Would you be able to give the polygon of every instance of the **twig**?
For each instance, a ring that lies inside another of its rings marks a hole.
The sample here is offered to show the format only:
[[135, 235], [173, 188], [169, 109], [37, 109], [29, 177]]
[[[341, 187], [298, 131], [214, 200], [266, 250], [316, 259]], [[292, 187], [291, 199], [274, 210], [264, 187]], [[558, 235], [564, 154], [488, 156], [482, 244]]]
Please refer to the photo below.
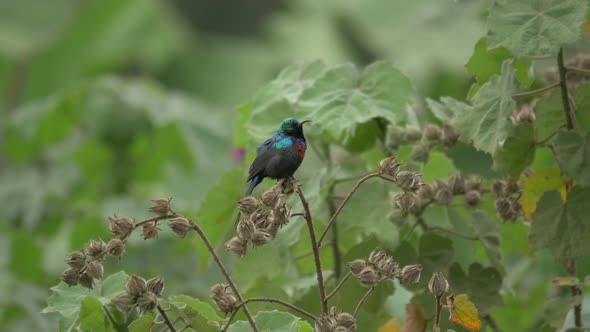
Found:
[[170, 320], [168, 316], [159, 303], [158, 302], [157, 308], [160, 314], [163, 318], [164, 319], [166, 324], [172, 332], [176, 332], [176, 329], [174, 325]]
[[293, 213], [289, 215], [291, 216], [290, 217], [300, 216], [304, 216], [306, 214], [302, 213]]
[[567, 128], [570, 130], [574, 128], [574, 121], [573, 121], [570, 107], [569, 94], [567, 84], [567, 77], [566, 79], [567, 71], [564, 62], [563, 48], [560, 48], [558, 55], [558, 70], [560, 79], [559, 83], [561, 87], [562, 102], [566, 118]]
[[549, 141], [558, 133], [560, 129], [564, 127], [564, 124], [562, 124], [550, 135], [546, 138], [541, 141], [537, 142], [535, 142], [535, 145], [537, 145], [541, 146], [548, 142]]
[[585, 75], [586, 75], [590, 76], [590, 70], [585, 69], [581, 68], [573, 67], [566, 67], [566, 71], [569, 72]]
[[491, 314], [488, 314], [483, 317], [483, 318], [487, 323], [490, 328], [491, 328], [493, 332], [503, 332], [503, 328], [502, 330], [498, 325], [496, 321]]
[[323, 274], [319, 252], [319, 242], [317, 242], [313, 223], [311, 214], [308, 203], [302, 191], [301, 187], [295, 179], [295, 189], [300, 199], [304, 209], [305, 213], [304, 217], [306, 221], [310, 235], [315, 264], [316, 272], [320, 294], [320, 298], [322, 310], [322, 313], [326, 314], [328, 312], [328, 308], [326, 299], [325, 286], [323, 278]]
[[[299, 260], [313, 255], [313, 251], [309, 251], [309, 252], [304, 253], [293, 258], [293, 260]], [[327, 247], [321, 247], [320, 250]], [[330, 243], [331, 245], [331, 242]]]
[[354, 311], [353, 316], [354, 317], [356, 318], [359, 311], [362, 306], [367, 300], [368, 298], [374, 290], [376, 286], [372, 286], [374, 287], [369, 288], [367, 292], [363, 295]]
[[[583, 324], [581, 315], [582, 305], [582, 301], [574, 306], [574, 318], [576, 328], [581, 328]], [[576, 261], [574, 257], [568, 261], [566, 268], [569, 275], [573, 277], [577, 277], [576, 265]], [[582, 294], [582, 290], [579, 285], [571, 286], [572, 295], [575, 297], [578, 296], [581, 298]]]
[[543, 60], [548, 59], [555, 58], [555, 55], [553, 54], [544, 54], [546, 55], [531, 56], [527, 56], [525, 57], [526, 59], [535, 60]]
[[[333, 250], [334, 270], [334, 276], [336, 280], [340, 279], [342, 267], [341, 256], [340, 247], [339, 249], [338, 230], [337, 223], [335, 222], [332, 227], [332, 243], [331, 245]], [[330, 215], [335, 215], [335, 210], [334, 202], [332, 199], [328, 199], [328, 203], [329, 211]], [[334, 185], [330, 185], [329, 196], [333, 195], [334, 189]]]
[[550, 90], [559, 86], [560, 86], [560, 82], [556, 82], [542, 88], [525, 92], [514, 94], [513, 93], [512, 98], [516, 99], [529, 97], [537, 95]]
[[[202, 230], [197, 224], [190, 220], [193, 229], [197, 232], [205, 244], [208, 250], [221, 271], [232, 290], [238, 301], [242, 302], [243, 300], [242, 295], [217, 254], [214, 249], [212, 245], [205, 234]], [[259, 331], [251, 314], [245, 305], [242, 309], [248, 320], [254, 332], [258, 332]]]
[[445, 232], [456, 236], [464, 239], [471, 240], [475, 241], [480, 239], [478, 237], [465, 234], [449, 229], [437, 226], [428, 226], [428, 230], [432, 231], [436, 231]]
[[419, 223], [417, 219], [416, 221], [411, 227], [409, 231], [404, 238], [403, 241], [405, 241], [409, 240], [409, 239], [415, 230]]
[[435, 294], [436, 304], [435, 318], [434, 320], [433, 331], [436, 332], [440, 332], [440, 316], [443, 305], [442, 304], [442, 299], [443, 295], [436, 296]]
[[280, 304], [293, 310], [312, 319], [312, 320], [316, 321], [318, 317], [294, 305], [282, 300], [273, 298], [249, 298], [239, 303], [236, 308], [232, 313], [225, 326], [221, 331], [223, 332], [227, 330], [235, 317], [240, 308], [250, 302], [264, 302], [275, 303]]
[[340, 289], [345, 283], [352, 275], [352, 272], [348, 272], [340, 281], [338, 284], [331, 293], [329, 293], [326, 297], [326, 301], [327, 301], [337, 294], [337, 293]]
[[118, 331], [121, 329], [121, 326], [115, 322], [115, 321], [112, 315], [108, 309], [106, 305], [102, 305], [103, 309], [106, 314], [107, 317], [113, 326], [114, 329]]
[[337, 217], [340, 213], [352, 196], [364, 182], [371, 178], [380, 176], [380, 173], [371, 173], [361, 178], [340, 204], [331, 218], [326, 227], [322, 233], [317, 244], [320, 248], [323, 240], [327, 234], [329, 230], [334, 223]]
[[137, 228], [151, 222], [155, 222], [172, 218], [180, 217], [181, 215], [175, 213], [171, 213], [171, 214], [163, 216], [158, 216], [143, 220], [134, 224], [134, 228]]

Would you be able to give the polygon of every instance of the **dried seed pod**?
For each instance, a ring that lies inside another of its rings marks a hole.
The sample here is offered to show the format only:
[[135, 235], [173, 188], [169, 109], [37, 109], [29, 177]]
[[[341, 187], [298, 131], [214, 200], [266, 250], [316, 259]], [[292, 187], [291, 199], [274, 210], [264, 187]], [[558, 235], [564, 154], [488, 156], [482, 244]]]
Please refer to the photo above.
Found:
[[210, 292], [214, 295], [220, 295], [225, 294], [227, 289], [229, 288], [229, 285], [227, 284], [219, 283], [214, 285], [210, 288]]
[[372, 267], [368, 266], [362, 270], [358, 275], [358, 279], [361, 284], [368, 287], [372, 287], [378, 284], [379, 280], [379, 277], [376, 271]]
[[256, 232], [256, 227], [253, 222], [247, 219], [243, 219], [238, 223], [237, 228], [237, 236], [246, 241], [251, 240], [254, 236], [255, 230]]
[[85, 288], [92, 289], [94, 288], [94, 281], [92, 277], [85, 272], [80, 276], [79, 283], [79, 284], [85, 287]]
[[434, 196], [434, 190], [432, 186], [428, 184], [426, 184], [422, 186], [417, 192], [418, 195], [422, 200], [427, 201], [431, 200]]
[[512, 182], [508, 182], [506, 189], [507, 193], [511, 194], [520, 193], [521, 191], [520, 185], [516, 182], [514, 181], [510, 181]]
[[125, 252], [125, 243], [121, 240], [117, 238], [113, 238], [115, 239], [111, 239], [107, 245], [107, 253], [113, 256], [118, 257], [122, 256]]
[[251, 241], [255, 246], [259, 246], [269, 243], [272, 238], [270, 234], [265, 231], [261, 230], [256, 230]]
[[420, 276], [422, 268], [423, 267], [419, 264], [415, 264], [411, 265], [408, 265], [403, 267], [401, 271], [400, 278], [402, 282], [407, 283], [416, 283], [420, 280]]
[[492, 186], [492, 190], [494, 193], [496, 197], [501, 197], [505, 196], [506, 192], [506, 190], [507, 182], [503, 180], [497, 180], [493, 182]]
[[187, 218], [183, 217], [179, 217], [172, 219], [169, 221], [169, 225], [173, 232], [180, 237], [183, 238], [185, 237], [187, 233], [191, 231], [193, 227], [191, 223]]
[[64, 260], [70, 267], [76, 271], [81, 271], [84, 267], [86, 264], [86, 256], [83, 251], [76, 251], [68, 254], [68, 259]]
[[245, 240], [237, 236], [229, 240], [226, 244], [226, 250], [240, 256], [244, 256], [246, 254], [247, 250], [247, 240]]
[[416, 195], [411, 192], [403, 192], [394, 196], [396, 202], [402, 211], [407, 212], [414, 204], [416, 200]]
[[356, 276], [366, 267], [367, 267], [367, 261], [366, 261], [362, 259], [358, 259], [349, 263], [348, 266], [351, 272]]
[[213, 299], [220, 311], [227, 314], [235, 310], [236, 308], [237, 300], [232, 294], [227, 292], [228, 288], [227, 284], [215, 284], [211, 289], [212, 296], [210, 297]]
[[370, 254], [368, 260], [369, 264], [372, 264], [373, 266], [377, 266], [380, 262], [388, 257], [386, 253], [383, 250], [379, 249], [374, 249]]
[[336, 315], [336, 323], [337, 327], [342, 327], [346, 329], [348, 331], [356, 331], [356, 319], [351, 315], [347, 313], [341, 313]]
[[326, 316], [327, 315], [321, 315], [315, 322], [315, 331], [318, 332], [333, 332], [334, 329], [336, 325], [336, 322], [334, 318]]
[[147, 290], [153, 293], [157, 296], [160, 296], [164, 288], [164, 282], [162, 278], [158, 277], [150, 279], [146, 282]]
[[126, 287], [126, 292], [130, 295], [134, 297], [137, 297], [147, 291], [147, 286], [146, 282], [142, 277], [135, 275], [133, 275], [128, 281]]
[[395, 178], [398, 186], [403, 190], [406, 191], [410, 191], [410, 188], [412, 188], [414, 179], [414, 173], [409, 171], [400, 171]]
[[112, 216], [114, 217], [109, 217], [110, 223], [110, 230], [113, 237], [123, 240], [127, 239], [130, 236], [134, 229], [134, 223], [133, 219], [129, 218], [121, 218], [116, 215]]
[[442, 296], [443, 295], [448, 292], [449, 288], [449, 284], [443, 274], [439, 272], [434, 272], [429, 282], [428, 287], [431, 293], [438, 297]]
[[424, 132], [424, 136], [430, 141], [436, 141], [440, 140], [442, 136], [442, 132], [440, 128], [437, 126], [432, 124], [428, 124], [425, 128]]
[[473, 207], [473, 206], [477, 206], [481, 201], [481, 195], [479, 191], [472, 190], [465, 193], [465, 200], [466, 204]]
[[270, 212], [268, 211], [257, 210], [257, 211], [250, 215], [249, 219], [253, 222], [256, 227], [264, 229], [266, 227], [271, 223]]
[[125, 292], [122, 292], [111, 299], [111, 303], [116, 306], [118, 310], [125, 313], [129, 312], [131, 310], [135, 303], [134, 298], [130, 295]]
[[279, 180], [278, 184], [281, 190], [281, 193], [285, 195], [289, 195], [293, 193], [295, 190], [295, 181], [292, 177], [285, 179]]
[[458, 141], [459, 135], [453, 126], [449, 124], [445, 124], [443, 127], [442, 132], [442, 143], [446, 146], [453, 146]]
[[391, 176], [395, 178], [397, 175], [399, 171], [401, 165], [397, 160], [397, 156], [393, 156], [388, 158], [383, 159], [379, 162], [378, 167], [381, 173], [384, 174]]
[[96, 279], [101, 279], [103, 275], [103, 270], [104, 270], [103, 266], [100, 262], [96, 261], [90, 261], [86, 266], [86, 274], [88, 274], [91, 278]]
[[272, 215], [274, 222], [275, 223], [281, 226], [287, 225], [289, 223], [289, 219], [291, 212], [291, 210], [287, 207], [286, 202], [282, 202], [277, 205], [276, 206], [272, 211]]
[[137, 298], [137, 305], [141, 312], [144, 313], [153, 311], [156, 307], [158, 303], [159, 300], [157, 296], [153, 293], [149, 291], [146, 291]]
[[424, 162], [428, 161], [430, 151], [429, 147], [423, 144], [419, 144], [414, 146], [411, 153], [410, 158], [415, 161], [424, 163]]
[[261, 203], [259, 200], [252, 196], [245, 196], [240, 199], [238, 203], [239, 204], [238, 208], [241, 213], [246, 216], [250, 216], [251, 215], [255, 212], [261, 207]]
[[481, 182], [482, 182], [481, 178], [474, 176], [470, 176], [465, 182], [465, 192], [469, 191], [470, 190], [475, 190], [480, 191], [481, 189]]
[[150, 239], [153, 238], [158, 238], [159, 236], [159, 230], [160, 230], [156, 221], [153, 221], [143, 224], [142, 228], [142, 232], [144, 240]]
[[497, 211], [499, 216], [504, 220], [508, 220], [511, 216], [511, 212], [512, 208], [510, 200], [507, 198], [497, 198], [495, 202], [495, 207]]
[[277, 205], [280, 199], [280, 194], [278, 191], [273, 188], [270, 189], [265, 192], [264, 192], [261, 198], [264, 205], [272, 209], [273, 208]]
[[444, 187], [440, 186], [435, 192], [435, 194], [434, 198], [437, 204], [442, 205], [449, 205], [452, 201], [453, 196], [449, 188], [445, 186]]
[[62, 273], [60, 277], [60, 280], [69, 286], [74, 286], [78, 284], [80, 279], [80, 272], [72, 268], [69, 268]]
[[161, 199], [150, 200], [154, 203], [153, 204], [149, 209], [149, 211], [159, 216], [167, 216], [172, 213], [171, 208], [171, 198], [159, 198]]
[[420, 129], [413, 127], [408, 127], [404, 129], [403, 140], [406, 143], [410, 143], [418, 141], [422, 138], [422, 132]]
[[448, 186], [453, 195], [460, 194], [465, 192], [465, 181], [464, 176], [460, 173], [456, 173], [458, 174], [451, 175], [448, 179]]
[[86, 253], [93, 258], [103, 254], [106, 250], [106, 246], [104, 242], [99, 240], [92, 240], [86, 247]]

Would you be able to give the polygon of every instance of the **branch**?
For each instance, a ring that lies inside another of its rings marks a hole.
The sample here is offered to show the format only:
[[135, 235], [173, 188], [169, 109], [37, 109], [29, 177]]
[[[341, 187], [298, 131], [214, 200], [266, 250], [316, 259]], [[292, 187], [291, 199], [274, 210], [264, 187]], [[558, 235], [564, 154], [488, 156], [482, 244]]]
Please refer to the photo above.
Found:
[[585, 75], [590, 76], [590, 70], [582, 69], [584, 68], [570, 67], [566, 67], [566, 71], [569, 72]]
[[[242, 302], [243, 299], [239, 290], [215, 251], [213, 247], [207, 237], [202, 230], [197, 224], [192, 221], [190, 221], [193, 228], [199, 235], [205, 244], [208, 250], [232, 289], [232, 290], [238, 301]], [[243, 311], [247, 318], [254, 332], [258, 332], [259, 331], [251, 314], [245, 305]]]
[[483, 318], [487, 323], [490, 328], [491, 328], [493, 332], [503, 332], [503, 330], [499, 327], [497, 323], [491, 314], [488, 314], [483, 317]]
[[352, 272], [348, 272], [346, 276], [342, 279], [340, 281], [338, 284], [331, 293], [326, 296], [326, 301], [327, 301], [334, 296], [335, 296], [340, 289], [345, 283], [352, 275]]
[[[574, 306], [574, 316], [575, 326], [578, 328], [582, 327], [582, 316], [581, 318], [582, 305], [581, 300], [580, 302]], [[567, 267], [568, 274], [573, 277], [577, 277], [576, 265], [576, 261], [574, 257], [568, 261]], [[582, 297], [582, 290], [579, 285], [571, 286], [572, 295], [575, 297], [578, 296]]]
[[221, 331], [223, 332], [227, 330], [235, 317], [240, 308], [250, 302], [264, 302], [275, 303], [280, 304], [314, 320], [315, 321], [318, 317], [294, 305], [282, 300], [273, 298], [250, 298], [245, 300], [238, 304], [229, 319], [225, 326]]
[[442, 299], [442, 295], [438, 296], [435, 296], [436, 302], [435, 321], [434, 319], [433, 331], [436, 332], [440, 332], [440, 316], [442, 308], [443, 307], [441, 299]]
[[561, 85], [560, 84], [559, 82], [556, 82], [542, 88], [525, 92], [519, 93], [512, 95], [512, 99], [517, 99], [529, 97], [541, 94], [544, 92], [548, 91]]
[[314, 258], [315, 266], [320, 294], [320, 298], [322, 310], [322, 313], [326, 314], [328, 311], [325, 288], [321, 263], [319, 252], [319, 242], [316, 241], [316, 237], [313, 223], [311, 214], [308, 203], [298, 182], [295, 179], [295, 189], [300, 199], [304, 209], [305, 213], [304, 217], [306, 221], [310, 235], [310, 239], [311, 241]]
[[449, 229], [437, 226], [428, 226], [428, 230], [444, 232], [448, 233], [467, 240], [471, 240], [475, 241], [480, 239], [478, 237], [465, 234]]
[[[332, 227], [332, 242], [334, 265], [334, 276], [336, 280], [340, 279], [342, 267], [342, 261], [340, 249], [339, 245], [338, 228], [335, 222]], [[329, 211], [330, 215], [335, 215], [335, 210], [334, 202], [332, 199], [328, 199], [328, 203]], [[334, 185], [332, 184], [329, 191], [329, 195], [332, 195], [334, 191]]]
[[356, 307], [352, 316], [356, 318], [360, 309], [365, 302], [366, 302], [368, 298], [374, 290], [376, 286], [374, 286], [368, 289], [368, 290], [360, 300]]
[[174, 325], [170, 320], [166, 313], [163, 309], [159, 303], [158, 302], [157, 308], [160, 314], [164, 319], [166, 324], [172, 332], [176, 332], [176, 329]]
[[371, 178], [380, 176], [380, 173], [370, 173], [359, 180], [357, 183], [347, 195], [338, 207], [335, 212], [332, 216], [326, 227], [322, 233], [317, 244], [320, 248], [323, 240], [327, 234], [327, 233], [344, 207], [353, 195], [364, 182]]
[[572, 116], [570, 107], [569, 94], [567, 84], [567, 77], [566, 79], [567, 72], [564, 63], [563, 48], [560, 48], [558, 55], [558, 69], [560, 80], [559, 85], [560, 83], [561, 89], [562, 101], [567, 123], [567, 128], [571, 130], [574, 128], [574, 122]]

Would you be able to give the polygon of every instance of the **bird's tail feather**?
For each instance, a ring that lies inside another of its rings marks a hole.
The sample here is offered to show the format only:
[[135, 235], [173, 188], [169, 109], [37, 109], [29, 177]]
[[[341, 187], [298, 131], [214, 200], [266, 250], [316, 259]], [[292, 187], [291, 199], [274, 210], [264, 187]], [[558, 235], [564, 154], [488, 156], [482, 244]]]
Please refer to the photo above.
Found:
[[263, 178], [259, 175], [253, 177], [248, 188], [245, 193], [245, 196], [250, 196], [256, 186], [261, 183]]

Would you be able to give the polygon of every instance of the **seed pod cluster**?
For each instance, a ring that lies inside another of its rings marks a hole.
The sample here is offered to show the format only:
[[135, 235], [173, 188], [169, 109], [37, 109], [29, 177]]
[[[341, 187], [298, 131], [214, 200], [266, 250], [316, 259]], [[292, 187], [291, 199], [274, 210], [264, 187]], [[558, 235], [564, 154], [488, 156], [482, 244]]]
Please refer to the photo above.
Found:
[[415, 204], [418, 198], [416, 194], [417, 192], [424, 184], [421, 174], [409, 171], [400, 171], [401, 164], [398, 161], [396, 156], [391, 156], [393, 157], [386, 158], [380, 161], [378, 166], [381, 174], [391, 177], [397, 185], [402, 191], [393, 197], [396, 205], [406, 213]]
[[413, 161], [420, 162], [428, 162], [430, 151], [437, 146], [445, 146], [449, 147], [454, 145], [457, 141], [459, 136], [452, 124], [448, 123], [441, 128], [433, 124], [429, 124], [422, 130], [412, 127], [388, 126], [385, 142], [386, 147], [391, 151], [396, 151], [401, 145], [412, 144], [413, 148], [410, 156]]
[[164, 287], [164, 282], [162, 278], [158, 277], [150, 279], [147, 281], [141, 277], [134, 274], [128, 281], [125, 291], [115, 296], [111, 301], [121, 312], [126, 313], [136, 307], [143, 313], [153, 311], [157, 306]]
[[495, 196], [496, 196], [495, 205], [498, 217], [505, 221], [515, 221], [522, 212], [522, 207], [520, 203], [521, 188], [518, 183], [513, 181], [509, 182], [504, 180], [496, 180], [492, 186], [492, 190]]
[[237, 302], [237, 298], [231, 293], [230, 288], [228, 284], [217, 284], [212, 286], [210, 290], [211, 294], [211, 297], [216, 304], [219, 310], [225, 314], [232, 312], [236, 309]]
[[321, 315], [315, 322], [315, 332], [352, 332], [356, 331], [356, 319], [351, 315], [347, 313], [338, 313], [335, 307], [331, 307], [329, 313]]
[[410, 265], [406, 266], [402, 269], [399, 264], [392, 257], [388, 255], [382, 250], [376, 248], [370, 255], [368, 259], [358, 259], [349, 263], [348, 266], [351, 272], [359, 281], [363, 285], [367, 287], [373, 287], [377, 285], [381, 282], [387, 279], [394, 279], [396, 278], [404, 282], [410, 283], [417, 282], [420, 276], [421, 265]]

